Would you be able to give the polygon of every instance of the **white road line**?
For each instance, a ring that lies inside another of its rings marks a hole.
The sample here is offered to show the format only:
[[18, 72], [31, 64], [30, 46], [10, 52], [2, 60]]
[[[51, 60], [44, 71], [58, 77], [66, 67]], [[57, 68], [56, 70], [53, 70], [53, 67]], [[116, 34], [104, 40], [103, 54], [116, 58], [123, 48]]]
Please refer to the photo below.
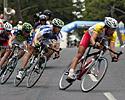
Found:
[[118, 100], [109, 92], [105, 92], [104, 94], [107, 98], [109, 100]]

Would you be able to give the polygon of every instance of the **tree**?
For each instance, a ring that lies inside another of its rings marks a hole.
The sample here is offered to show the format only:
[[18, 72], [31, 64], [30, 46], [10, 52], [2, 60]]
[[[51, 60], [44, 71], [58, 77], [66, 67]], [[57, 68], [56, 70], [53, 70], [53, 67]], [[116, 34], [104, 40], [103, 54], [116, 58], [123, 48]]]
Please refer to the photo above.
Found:
[[[121, 13], [125, 11], [125, 5], [124, 0], [85, 0], [85, 5], [86, 9], [84, 13], [83, 13], [85, 21], [86, 20], [103, 20], [105, 16], [110, 16], [115, 18], [119, 20], [122, 20], [120, 19], [124, 20], [125, 18], [125, 13]], [[119, 8], [119, 12], [118, 10]]]

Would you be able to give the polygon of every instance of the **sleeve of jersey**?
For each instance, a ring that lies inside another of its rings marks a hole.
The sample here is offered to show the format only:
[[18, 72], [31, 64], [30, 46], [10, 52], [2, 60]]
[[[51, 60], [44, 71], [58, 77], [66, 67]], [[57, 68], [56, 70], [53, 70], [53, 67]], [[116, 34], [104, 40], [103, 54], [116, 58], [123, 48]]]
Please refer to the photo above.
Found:
[[117, 37], [117, 33], [116, 30], [113, 34], [113, 36], [111, 38], [111, 42], [115, 42]]
[[94, 28], [93, 31], [98, 34], [102, 33], [104, 25], [103, 23], [97, 23]]

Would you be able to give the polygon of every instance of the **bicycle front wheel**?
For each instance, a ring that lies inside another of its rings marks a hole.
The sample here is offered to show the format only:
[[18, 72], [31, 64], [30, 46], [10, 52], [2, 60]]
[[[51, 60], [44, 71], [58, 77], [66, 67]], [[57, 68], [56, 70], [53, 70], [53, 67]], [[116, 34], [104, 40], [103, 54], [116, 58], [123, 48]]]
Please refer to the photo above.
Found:
[[64, 90], [71, 86], [73, 84], [71, 83], [70, 83], [66, 80], [69, 73], [69, 71], [71, 64], [69, 64], [66, 68], [62, 74], [62, 75], [59, 81], [59, 88], [60, 90]]
[[30, 88], [34, 86], [40, 78], [43, 73], [46, 66], [47, 60], [46, 56], [42, 56], [41, 58], [39, 57], [34, 63], [31, 67], [30, 71], [28, 75], [27, 82], [27, 87]]
[[1, 84], [2, 84], [6, 83], [8, 79], [9, 79], [13, 72], [17, 64], [17, 61], [19, 61], [15, 58], [12, 59], [12, 60], [8, 62], [5, 72], [2, 74], [1, 79]]
[[108, 67], [108, 62], [106, 58], [102, 57], [100, 58], [90, 65], [89, 69], [87, 71], [84, 75], [81, 83], [81, 88], [83, 92], [88, 92], [94, 89], [101, 81], [105, 75], [106, 72]]

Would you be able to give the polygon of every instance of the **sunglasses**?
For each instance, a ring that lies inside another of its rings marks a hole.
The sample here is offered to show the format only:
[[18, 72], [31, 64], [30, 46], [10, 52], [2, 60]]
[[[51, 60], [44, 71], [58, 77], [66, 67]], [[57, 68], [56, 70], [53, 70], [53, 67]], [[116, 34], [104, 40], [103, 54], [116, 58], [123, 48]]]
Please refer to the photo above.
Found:
[[54, 25], [52, 26], [55, 27], [62, 29], [61, 28], [61, 27]]

